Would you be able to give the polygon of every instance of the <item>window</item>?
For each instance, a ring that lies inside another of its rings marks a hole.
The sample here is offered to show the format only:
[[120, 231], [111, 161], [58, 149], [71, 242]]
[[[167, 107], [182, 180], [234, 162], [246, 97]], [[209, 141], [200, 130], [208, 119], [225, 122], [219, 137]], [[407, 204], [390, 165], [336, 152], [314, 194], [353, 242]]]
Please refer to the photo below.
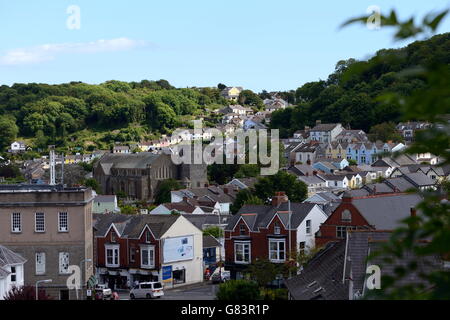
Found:
[[300, 255], [304, 255], [305, 253], [305, 242], [299, 242], [299, 253]]
[[136, 256], [136, 249], [135, 247], [131, 247], [130, 250], [130, 262], [135, 262]]
[[35, 232], [45, 232], [45, 217], [44, 213], [40, 212], [36, 212], [35, 215]]
[[45, 259], [46, 257], [44, 252], [37, 252], [36, 255], [36, 263], [35, 267], [36, 271], [35, 270], [36, 275], [40, 275], [45, 274], [46, 270]]
[[277, 222], [274, 224], [274, 234], [280, 234], [281, 232], [280, 224]]
[[311, 220], [306, 220], [306, 234], [311, 234]]
[[59, 212], [58, 221], [59, 232], [68, 232], [68, 213], [66, 212]]
[[269, 260], [273, 262], [284, 262], [285, 260], [285, 240], [283, 239], [272, 239], [274, 240], [269, 240]]
[[351, 222], [351, 212], [347, 209], [343, 211], [341, 215], [341, 221], [346, 222]]
[[151, 232], [148, 230], [147, 230], [145, 238], [145, 242], [147, 243], [151, 243]]
[[340, 239], [346, 238], [346, 234], [347, 226], [337, 226], [336, 229], [337, 234], [337, 238], [342, 238]]
[[248, 242], [235, 242], [235, 263], [250, 263], [250, 243]]
[[119, 246], [106, 246], [106, 266], [109, 267], [118, 267], [119, 265]]
[[69, 253], [65, 252], [60, 252], [59, 255], [59, 273], [62, 274], [66, 274], [68, 273], [69, 261]]
[[245, 235], [246, 233], [246, 229], [244, 224], [240, 224], [239, 229], [240, 235]]
[[155, 265], [155, 253], [154, 246], [145, 246], [141, 247], [141, 267], [144, 268], [153, 268]]
[[10, 280], [13, 284], [14, 283], [17, 281], [17, 271], [15, 266], [11, 266], [10, 275]]
[[21, 218], [21, 213], [12, 213], [12, 219], [11, 217], [12, 222], [11, 229], [12, 232], [17, 233], [22, 231]]
[[114, 231], [112, 232], [111, 233], [111, 242], [116, 242], [116, 235]]

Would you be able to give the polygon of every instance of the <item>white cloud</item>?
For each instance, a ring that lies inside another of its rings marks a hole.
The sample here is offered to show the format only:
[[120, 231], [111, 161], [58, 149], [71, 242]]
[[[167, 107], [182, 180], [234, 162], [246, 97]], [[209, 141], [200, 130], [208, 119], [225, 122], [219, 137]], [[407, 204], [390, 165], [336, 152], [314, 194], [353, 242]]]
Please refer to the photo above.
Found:
[[134, 40], [126, 38], [115, 38], [117, 39], [103, 40], [103, 39], [90, 42], [51, 44], [46, 44], [32, 47], [13, 49], [0, 56], [0, 64], [5, 65], [18, 65], [38, 63], [55, 59], [57, 55], [69, 53], [89, 54], [94, 53], [105, 52], [124, 51], [149, 45], [149, 43], [145, 41]]

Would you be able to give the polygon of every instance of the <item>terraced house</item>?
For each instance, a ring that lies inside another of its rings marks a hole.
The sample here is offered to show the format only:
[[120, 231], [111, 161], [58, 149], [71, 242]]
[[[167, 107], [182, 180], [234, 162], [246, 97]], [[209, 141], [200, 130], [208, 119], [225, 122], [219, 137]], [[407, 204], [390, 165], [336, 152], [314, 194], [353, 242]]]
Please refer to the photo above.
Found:
[[286, 195], [282, 192], [278, 192], [272, 199], [272, 205], [244, 205], [237, 214], [231, 217], [225, 231], [225, 268], [231, 271], [231, 278], [238, 279], [243, 277], [249, 265], [257, 259], [264, 259], [277, 264], [284, 263], [290, 259], [294, 253], [307, 251], [315, 246], [314, 235], [321, 223], [325, 221], [327, 216], [318, 205], [311, 203], [289, 203]]
[[168, 215], [148, 214], [135, 216], [116, 214], [96, 214], [94, 218], [96, 255], [96, 275], [100, 283], [105, 283], [112, 289], [127, 288], [135, 282], [160, 281], [166, 286], [171, 286], [182, 283], [194, 283], [203, 281], [203, 232], [181, 215]]
[[359, 165], [368, 164], [372, 164], [376, 161], [380, 159], [383, 153], [394, 152], [402, 150], [406, 146], [401, 143], [397, 143], [385, 142], [387, 143], [379, 142], [371, 143], [373, 142], [367, 142], [363, 143], [359, 142], [360, 143], [352, 143], [348, 144], [346, 152], [347, 156], [347, 160], [354, 160]]

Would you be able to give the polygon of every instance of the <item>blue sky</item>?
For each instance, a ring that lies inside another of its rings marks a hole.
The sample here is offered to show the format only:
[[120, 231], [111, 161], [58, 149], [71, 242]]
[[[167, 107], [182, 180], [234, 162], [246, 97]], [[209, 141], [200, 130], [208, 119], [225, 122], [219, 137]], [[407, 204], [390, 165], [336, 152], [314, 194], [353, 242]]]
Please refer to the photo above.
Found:
[[[242, 86], [257, 91], [294, 89], [306, 82], [326, 78], [338, 60], [352, 57], [362, 59], [382, 48], [405, 45], [392, 42], [392, 30], [369, 30], [362, 24], [339, 29], [339, 25], [349, 18], [365, 14], [369, 6], [378, 5], [384, 13], [395, 7], [403, 18], [414, 14], [422, 16], [429, 11], [450, 7], [450, 1], [406, 1], [362, 0], [328, 1], [280, 0], [276, 1], [232, 0], [225, 1], [209, 0], [167, 0], [163, 1], [147, 0], [108, 1], [102, 0], [42, 0], [36, 1], [14, 0], [1, 0], [0, 8], [0, 83], [9, 85], [18, 82], [62, 83], [72, 81], [99, 83], [111, 79], [132, 81], [165, 79], [177, 87], [203, 86], [214, 86], [221, 82], [229, 85]], [[80, 7], [81, 29], [71, 30], [65, 25], [69, 15], [66, 11], [71, 4]], [[439, 33], [450, 31], [450, 17], [440, 26]]]

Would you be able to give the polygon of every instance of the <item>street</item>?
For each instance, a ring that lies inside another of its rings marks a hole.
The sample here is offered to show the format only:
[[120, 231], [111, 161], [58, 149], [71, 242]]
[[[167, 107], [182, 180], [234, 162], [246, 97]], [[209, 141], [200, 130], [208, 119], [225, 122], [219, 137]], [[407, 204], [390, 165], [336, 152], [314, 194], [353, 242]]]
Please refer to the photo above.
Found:
[[[202, 284], [189, 285], [182, 287], [171, 289], [164, 289], [164, 295], [160, 299], [165, 300], [214, 300], [215, 298], [218, 285], [214, 285], [209, 283], [200, 283]], [[129, 291], [120, 291], [119, 294], [120, 300], [129, 300]], [[155, 298], [155, 301], [160, 300]]]

